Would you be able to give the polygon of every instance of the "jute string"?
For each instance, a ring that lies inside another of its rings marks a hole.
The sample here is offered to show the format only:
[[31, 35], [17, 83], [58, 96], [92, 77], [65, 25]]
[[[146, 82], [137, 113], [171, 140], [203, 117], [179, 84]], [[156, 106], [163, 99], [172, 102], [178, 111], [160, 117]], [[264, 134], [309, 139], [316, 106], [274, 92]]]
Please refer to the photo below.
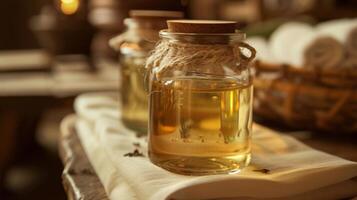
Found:
[[[231, 69], [235, 71], [248, 67], [250, 61], [254, 58], [256, 53], [254, 48], [245, 43], [241, 42], [233, 44], [197, 44], [178, 42], [172, 42], [165, 40], [161, 40], [146, 61], [146, 67], [150, 72], [154, 67], [157, 76], [163, 75], [168, 71], [176, 70], [184, 72], [210, 73], [218, 75], [224, 75], [223, 66], [232, 66]], [[245, 56], [242, 52], [242, 48], [247, 48], [250, 52], [250, 56]]]

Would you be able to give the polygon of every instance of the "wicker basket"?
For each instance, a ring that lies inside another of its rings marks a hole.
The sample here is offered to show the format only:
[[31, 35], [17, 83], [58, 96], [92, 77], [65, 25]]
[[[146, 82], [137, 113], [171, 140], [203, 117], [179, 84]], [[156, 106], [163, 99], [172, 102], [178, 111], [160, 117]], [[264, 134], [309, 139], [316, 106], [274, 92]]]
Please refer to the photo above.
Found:
[[269, 64], [257, 61], [255, 69], [256, 77], [254, 81], [255, 91], [254, 110], [255, 114], [264, 118], [284, 123], [292, 127], [332, 132], [357, 132], [357, 69], [333, 69], [311, 68], [297, 68], [287, 65]]

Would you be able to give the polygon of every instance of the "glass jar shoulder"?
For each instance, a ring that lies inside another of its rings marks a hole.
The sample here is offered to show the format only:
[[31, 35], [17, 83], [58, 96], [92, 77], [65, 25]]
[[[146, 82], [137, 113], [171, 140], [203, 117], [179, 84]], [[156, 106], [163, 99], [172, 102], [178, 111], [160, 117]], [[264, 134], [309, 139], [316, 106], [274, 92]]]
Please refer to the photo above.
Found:
[[175, 67], [171, 69], [166, 69], [160, 72], [160, 67], [155, 67], [151, 70], [151, 74], [150, 78], [152, 83], [155, 84], [170, 85], [171, 83], [175, 83], [175, 87], [178, 87], [184, 89], [198, 89], [202, 90], [221, 89], [229, 89], [237, 87], [244, 87], [248, 86], [252, 84], [252, 75], [250, 69], [251, 68], [247, 68], [239, 70], [233, 70], [229, 67], [224, 67], [218, 70], [217, 69], [207, 70], [199, 70], [205, 67], [192, 68], [191, 70], [185, 69], [179, 69]]

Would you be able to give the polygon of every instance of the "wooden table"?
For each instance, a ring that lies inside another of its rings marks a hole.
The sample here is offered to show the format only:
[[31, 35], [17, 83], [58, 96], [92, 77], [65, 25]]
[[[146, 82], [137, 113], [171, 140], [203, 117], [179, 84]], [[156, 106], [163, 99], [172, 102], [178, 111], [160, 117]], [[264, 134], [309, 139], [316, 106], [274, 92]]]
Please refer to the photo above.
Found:
[[[89, 161], [81, 145], [73, 124], [71, 130], [66, 136], [62, 133], [59, 146], [60, 150], [60, 155], [65, 167], [63, 173], [63, 184], [69, 198], [69, 199], [82, 200], [103, 200], [108, 198], [100, 181]], [[349, 135], [322, 135], [317, 133], [299, 132], [292, 132], [288, 134], [316, 149], [324, 151], [353, 161], [357, 161], [357, 136]]]

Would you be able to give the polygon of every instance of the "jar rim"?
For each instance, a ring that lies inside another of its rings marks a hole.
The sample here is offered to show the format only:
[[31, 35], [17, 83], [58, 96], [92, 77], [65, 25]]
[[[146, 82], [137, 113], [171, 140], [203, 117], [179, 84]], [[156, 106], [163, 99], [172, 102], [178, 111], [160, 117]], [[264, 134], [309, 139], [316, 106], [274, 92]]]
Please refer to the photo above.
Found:
[[189, 33], [171, 32], [167, 29], [164, 29], [159, 32], [160, 37], [165, 39], [169, 39], [182, 40], [189, 42], [194, 42], [194, 40], [198, 40], [201, 41], [205, 40], [215, 42], [223, 41], [236, 42], [242, 41], [246, 38], [246, 34], [243, 32], [239, 30], [237, 30], [233, 33]]

